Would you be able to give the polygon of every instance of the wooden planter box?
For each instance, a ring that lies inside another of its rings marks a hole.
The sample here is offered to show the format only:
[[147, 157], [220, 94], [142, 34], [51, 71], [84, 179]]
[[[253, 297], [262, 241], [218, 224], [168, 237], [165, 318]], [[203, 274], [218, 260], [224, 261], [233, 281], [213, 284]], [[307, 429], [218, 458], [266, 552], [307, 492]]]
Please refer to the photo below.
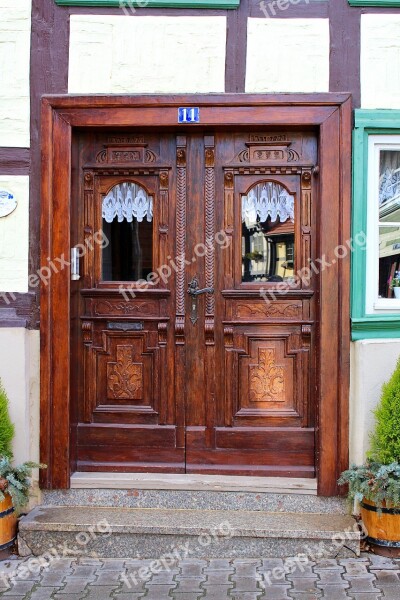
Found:
[[17, 517], [15, 513], [11, 497], [9, 494], [5, 494], [5, 499], [0, 502], [0, 551], [10, 547], [16, 542], [17, 526]]
[[381, 514], [374, 503], [365, 499], [360, 503], [362, 520], [366, 529], [368, 543], [370, 544], [376, 554], [394, 557], [400, 557], [400, 507], [383, 506]]

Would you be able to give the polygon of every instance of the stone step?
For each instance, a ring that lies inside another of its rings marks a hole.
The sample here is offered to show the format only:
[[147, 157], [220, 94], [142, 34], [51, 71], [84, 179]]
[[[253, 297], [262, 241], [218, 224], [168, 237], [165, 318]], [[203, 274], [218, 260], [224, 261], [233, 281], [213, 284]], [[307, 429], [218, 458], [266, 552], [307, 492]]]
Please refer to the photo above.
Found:
[[311, 479], [219, 476], [151, 474], [75, 473], [71, 479], [71, 489], [43, 491], [41, 503], [45, 505], [64, 506], [92, 506], [107, 507], [183, 509], [264, 511], [271, 512], [303, 512], [347, 514], [347, 506], [344, 499], [335, 497], [327, 498], [317, 496], [316, 481]]
[[110, 508], [91, 507], [39, 506], [21, 519], [19, 529], [19, 551], [24, 556], [31, 554], [39, 556], [47, 552], [65, 553], [69, 556], [83, 556], [105, 558], [125, 558], [158, 559], [172, 553], [176, 559], [191, 558], [233, 558], [285, 557], [303, 554], [328, 558], [354, 556], [359, 554], [359, 533], [355, 522], [350, 516], [312, 513], [276, 513], [260, 511], [245, 511]]

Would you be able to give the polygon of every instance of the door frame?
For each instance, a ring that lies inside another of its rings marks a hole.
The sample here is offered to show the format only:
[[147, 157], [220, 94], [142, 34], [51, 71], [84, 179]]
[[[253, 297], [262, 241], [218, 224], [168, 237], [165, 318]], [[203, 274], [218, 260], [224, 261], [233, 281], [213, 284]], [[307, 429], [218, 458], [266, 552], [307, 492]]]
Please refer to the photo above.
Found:
[[[201, 127], [236, 126], [285, 126], [314, 127], [319, 129], [319, 216], [320, 230], [316, 232], [319, 251], [332, 266], [321, 270], [319, 294], [320, 300], [319, 356], [321, 356], [318, 385], [320, 392], [317, 420], [316, 459], [319, 495], [332, 496], [338, 494], [337, 477], [348, 465], [349, 438], [350, 302], [350, 255], [338, 261], [333, 251], [350, 239], [351, 189], [351, 95], [326, 93], [307, 95], [293, 94], [269, 95], [237, 94], [138, 96], [44, 96], [42, 102], [41, 266], [49, 268], [48, 257], [70, 259], [70, 204], [73, 127], [178, 127], [177, 116], [179, 106], [200, 107]], [[42, 279], [41, 292], [41, 404], [40, 432], [41, 461], [48, 465], [41, 473], [41, 487], [45, 489], [66, 489], [70, 487], [70, 446], [71, 442], [70, 413], [70, 268], [63, 268], [46, 280]]]

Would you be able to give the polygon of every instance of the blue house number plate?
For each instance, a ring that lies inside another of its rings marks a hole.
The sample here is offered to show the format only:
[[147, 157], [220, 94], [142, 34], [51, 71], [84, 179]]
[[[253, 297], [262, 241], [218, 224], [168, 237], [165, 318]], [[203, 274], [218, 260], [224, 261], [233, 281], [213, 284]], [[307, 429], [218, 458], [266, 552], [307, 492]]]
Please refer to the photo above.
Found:
[[200, 123], [200, 112], [198, 107], [179, 107], [178, 110], [178, 123]]

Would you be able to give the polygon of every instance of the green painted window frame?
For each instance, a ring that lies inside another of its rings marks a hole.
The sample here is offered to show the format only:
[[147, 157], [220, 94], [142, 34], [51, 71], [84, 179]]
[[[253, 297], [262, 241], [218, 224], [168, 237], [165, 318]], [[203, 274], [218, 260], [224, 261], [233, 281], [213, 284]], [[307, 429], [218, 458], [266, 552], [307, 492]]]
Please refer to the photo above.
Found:
[[379, 7], [400, 7], [400, 0], [348, 0], [350, 6]]
[[138, 0], [55, 0], [56, 4], [62, 6], [85, 6], [108, 7], [120, 7], [121, 9], [138, 8], [144, 7], [149, 8], [182, 8], [223, 9], [227, 10], [232, 9], [237, 9], [240, 4], [240, 0]]
[[[352, 218], [352, 239], [360, 232], [365, 232], [368, 237], [367, 225], [368, 207], [368, 143], [370, 135], [400, 135], [400, 110], [387, 110], [359, 109], [355, 112], [355, 128], [353, 132], [353, 195]], [[366, 250], [355, 245], [352, 255], [351, 302], [352, 340], [383, 338], [400, 338], [400, 312], [385, 314], [366, 314], [366, 295], [367, 265]]]

